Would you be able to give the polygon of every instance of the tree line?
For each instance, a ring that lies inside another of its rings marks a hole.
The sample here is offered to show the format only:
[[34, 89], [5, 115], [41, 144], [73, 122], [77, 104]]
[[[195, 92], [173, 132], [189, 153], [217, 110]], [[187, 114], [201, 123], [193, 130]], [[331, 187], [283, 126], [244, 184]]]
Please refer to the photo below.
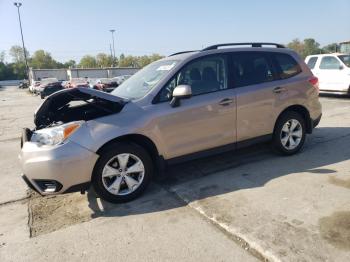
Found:
[[[122, 54], [117, 58], [114, 59], [112, 56], [105, 53], [100, 53], [94, 56], [92, 55], [86, 55], [82, 57], [78, 63], [74, 60], [70, 60], [64, 63], [55, 60], [50, 53], [43, 50], [37, 50], [31, 56], [26, 49], [26, 53], [28, 60], [28, 66], [37, 69], [71, 68], [99, 68], [115, 66], [120, 67], [136, 67], [141, 68], [154, 61], [161, 59], [163, 56], [157, 54], [138, 56], [127, 55]], [[23, 48], [17, 45], [11, 47], [7, 55], [5, 51], [0, 52], [0, 80], [5, 80], [22, 79], [26, 78], [25, 71], [25, 62]], [[319, 43], [313, 38], [307, 38], [303, 40], [295, 39], [288, 43], [287, 47], [292, 49], [299, 53], [301, 57], [305, 58], [308, 55], [324, 53], [332, 53], [337, 51], [339, 47], [336, 43], [334, 43], [321, 47]], [[6, 62], [5, 56], [10, 55], [11, 62]]]
[[[31, 56], [26, 49], [26, 55], [28, 59], [28, 66], [34, 69], [50, 69], [73, 68], [101, 68], [117, 66], [118, 67], [132, 67], [141, 68], [154, 61], [161, 59], [164, 56], [157, 54], [138, 56], [127, 55], [121, 54], [118, 58], [114, 58], [110, 55], [103, 53], [98, 53], [96, 56], [88, 55], [83, 56], [78, 63], [74, 60], [70, 60], [64, 63], [55, 60], [50, 53], [43, 50], [37, 50]], [[24, 52], [22, 47], [16, 45], [11, 47], [8, 54], [4, 51], [0, 52], [0, 81], [4, 80], [25, 79], [26, 77]], [[6, 62], [6, 56], [7, 54], [11, 58], [11, 62]]]

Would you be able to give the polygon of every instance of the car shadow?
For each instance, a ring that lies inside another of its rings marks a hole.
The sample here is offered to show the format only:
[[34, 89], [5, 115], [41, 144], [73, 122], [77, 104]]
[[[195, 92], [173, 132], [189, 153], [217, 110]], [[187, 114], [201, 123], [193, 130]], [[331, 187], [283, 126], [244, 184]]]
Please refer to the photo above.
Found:
[[[268, 182], [274, 179], [291, 174], [301, 172], [309, 172], [318, 176], [327, 175], [335, 173], [337, 171], [323, 167], [350, 159], [350, 151], [346, 145], [350, 145], [350, 127], [321, 127], [314, 130], [314, 134], [308, 137], [304, 149], [297, 155], [287, 157], [276, 155], [270, 148], [269, 144], [262, 144], [239, 150], [201, 159], [195, 160], [169, 167], [166, 172], [166, 177], [163, 181], [153, 183], [144, 195], [131, 202], [122, 204], [113, 204], [97, 198], [93, 190], [89, 190], [87, 194], [90, 209], [93, 211], [93, 218], [101, 216], [113, 217], [114, 216], [125, 216], [148, 213], [157, 212], [181, 207], [186, 205], [186, 202], [179, 198], [175, 192], [178, 187], [185, 186], [187, 191], [191, 191], [191, 181], [197, 182], [205, 179], [210, 176], [218, 176], [215, 180], [215, 184], [209, 187], [195, 189], [199, 192], [190, 196], [189, 202], [235, 191], [264, 186]], [[267, 162], [263, 169], [253, 175], [248, 172], [237, 171], [239, 167], [246, 166], [248, 169], [254, 167], [255, 164], [261, 161]], [[274, 167], [277, 160], [279, 165]]]

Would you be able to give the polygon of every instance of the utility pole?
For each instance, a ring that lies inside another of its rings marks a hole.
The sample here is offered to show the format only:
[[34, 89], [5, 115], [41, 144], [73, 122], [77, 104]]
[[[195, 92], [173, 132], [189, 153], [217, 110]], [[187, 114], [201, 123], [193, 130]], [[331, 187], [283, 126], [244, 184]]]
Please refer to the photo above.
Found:
[[112, 46], [110, 43], [110, 55], [112, 59], [112, 65], [111, 64], [112, 68], [114, 65], [114, 61], [113, 60], [114, 60], [112, 52]]
[[113, 65], [114, 67], [116, 60], [115, 53], [115, 49], [114, 34], [115, 30], [114, 29], [110, 29], [112, 30], [108, 30], [112, 33], [112, 37], [113, 49]]
[[25, 46], [24, 41], [22, 26], [21, 21], [20, 13], [19, 9], [22, 5], [22, 3], [18, 2], [14, 2], [14, 4], [17, 8], [18, 10], [18, 14], [20, 29], [22, 41], [23, 51], [24, 53], [26, 73], [28, 79], [29, 81], [29, 70], [27, 58]]

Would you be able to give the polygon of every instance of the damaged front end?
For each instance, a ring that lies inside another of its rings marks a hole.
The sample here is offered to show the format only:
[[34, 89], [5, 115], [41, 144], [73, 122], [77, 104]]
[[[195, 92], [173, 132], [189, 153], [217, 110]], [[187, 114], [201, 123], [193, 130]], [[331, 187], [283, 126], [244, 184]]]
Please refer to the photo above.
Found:
[[23, 131], [21, 144], [23, 145], [24, 142], [31, 141], [46, 145], [51, 145], [56, 144], [67, 136], [74, 132], [83, 122], [113, 114], [120, 112], [128, 101], [110, 94], [87, 88], [76, 88], [59, 91], [48, 97], [42, 104], [35, 113], [34, 118], [35, 128], [33, 131], [26, 128]]
[[113, 95], [92, 89], [84, 88], [75, 88], [73, 89], [68, 89], [60, 91], [48, 97], [38, 109], [35, 114], [34, 118], [34, 122], [36, 126], [36, 130], [71, 122], [74, 121], [86, 121], [113, 114], [120, 112], [127, 102], [128, 101]]

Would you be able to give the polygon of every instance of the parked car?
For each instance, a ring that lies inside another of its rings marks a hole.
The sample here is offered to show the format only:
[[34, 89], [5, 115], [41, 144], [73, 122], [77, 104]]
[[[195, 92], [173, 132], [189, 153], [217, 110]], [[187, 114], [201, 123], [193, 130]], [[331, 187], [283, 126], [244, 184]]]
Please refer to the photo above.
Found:
[[112, 79], [119, 85], [120, 85], [126, 80], [132, 76], [130, 75], [124, 75], [120, 76], [114, 77]]
[[98, 90], [106, 92], [112, 92], [117, 86], [118, 88], [118, 83], [114, 79], [106, 78], [102, 78], [98, 79], [94, 80], [96, 81], [90, 82], [90, 87], [91, 87]]
[[88, 81], [84, 78], [85, 79], [81, 78], [74, 78], [69, 81], [68, 81], [64, 87], [67, 88], [74, 88], [81, 87], [88, 88], [90, 87]]
[[21, 81], [18, 87], [18, 88], [23, 89], [28, 88], [29, 87], [29, 83], [28, 80], [23, 79], [25, 80]]
[[311, 134], [321, 119], [321, 106], [318, 96], [318, 80], [299, 56], [293, 51], [278, 44], [250, 43], [251, 47], [235, 48], [242, 45], [233, 43], [210, 46], [200, 51], [178, 53], [152, 63], [138, 72], [111, 93], [106, 93], [88, 88], [77, 88], [60, 91], [47, 98], [36, 112], [34, 121], [36, 126], [34, 130], [24, 129], [20, 157], [25, 181], [41, 194], [46, 195], [86, 189], [91, 183], [98, 195], [105, 200], [113, 202], [124, 202], [134, 199], [145, 190], [152, 177], [161, 174], [166, 165], [215, 153], [232, 150], [263, 141], [271, 141], [276, 151], [284, 155], [291, 155], [296, 153], [302, 148], [307, 134]]
[[305, 61], [315, 76], [317, 76], [319, 80], [319, 87], [320, 91], [333, 93], [350, 95], [350, 54], [344, 54], [336, 53], [334, 54], [324, 54], [307, 56]]
[[34, 87], [34, 93], [38, 95], [43, 91], [45, 87], [51, 83], [58, 82], [57, 78], [45, 78], [40, 81], [40, 85]]
[[40, 93], [41, 99], [43, 99], [48, 96], [54, 93], [63, 89], [65, 89], [64, 88], [61, 81], [56, 82], [50, 83], [49, 84], [44, 87], [44, 88]]
[[34, 93], [35, 88], [39, 86], [40, 85], [40, 81], [32, 81], [32, 83], [29, 87], [29, 92]]

